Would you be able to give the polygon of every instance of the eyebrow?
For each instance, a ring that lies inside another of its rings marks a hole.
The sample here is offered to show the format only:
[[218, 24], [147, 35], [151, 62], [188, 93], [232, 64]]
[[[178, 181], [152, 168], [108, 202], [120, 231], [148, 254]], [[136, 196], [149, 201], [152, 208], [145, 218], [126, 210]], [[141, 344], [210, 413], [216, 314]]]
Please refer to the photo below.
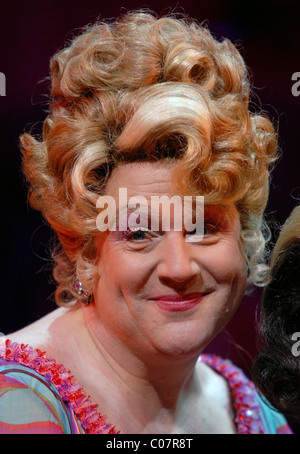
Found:
[[[181, 205], [181, 212], [176, 211], [171, 214], [171, 210], [168, 214], [168, 218], [163, 218], [162, 207], [159, 203], [158, 205], [147, 204], [142, 203], [134, 206], [122, 205], [116, 208], [116, 213], [115, 224], [118, 231], [127, 231], [130, 226], [128, 224], [128, 220], [132, 214], [136, 212], [137, 219], [139, 217], [139, 224], [143, 225], [143, 221], [147, 220], [147, 228], [156, 231], [160, 231], [166, 228], [171, 230], [180, 231], [186, 231], [185, 205]], [[197, 224], [198, 220], [199, 211], [193, 204], [192, 209], [192, 216], [189, 220], [193, 224]], [[167, 219], [167, 226], [165, 223]]]
[[131, 207], [127, 205], [116, 207], [116, 224], [117, 230], [121, 230], [119, 231], [125, 230], [125, 232], [128, 228], [128, 220], [131, 214], [132, 214], [138, 210], [137, 217], [141, 214], [143, 215], [147, 215], [148, 222], [149, 220], [149, 207], [148, 205], [140, 204], [139, 206]]

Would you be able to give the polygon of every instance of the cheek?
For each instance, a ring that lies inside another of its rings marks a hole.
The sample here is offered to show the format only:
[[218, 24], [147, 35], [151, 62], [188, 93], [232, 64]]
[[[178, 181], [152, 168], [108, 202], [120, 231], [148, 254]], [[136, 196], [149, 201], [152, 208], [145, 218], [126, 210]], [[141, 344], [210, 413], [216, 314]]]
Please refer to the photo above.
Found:
[[216, 292], [214, 296], [214, 312], [213, 316], [215, 325], [218, 332], [223, 329], [232, 318], [244, 296], [247, 280], [246, 263], [238, 244], [231, 244], [230, 247], [220, 247], [217, 254], [211, 254], [210, 267], [208, 271], [214, 280], [216, 287]]
[[100, 286], [110, 287], [108, 291], [120, 294], [136, 292], [140, 289], [147, 280], [149, 275], [151, 274], [150, 267], [147, 258], [141, 255], [126, 251], [109, 243], [103, 248], [98, 264], [99, 282]]
[[225, 240], [215, 245], [211, 246], [206, 250], [206, 268], [217, 283], [230, 285], [237, 280], [243, 283], [246, 278], [246, 264], [238, 242], [234, 241]]

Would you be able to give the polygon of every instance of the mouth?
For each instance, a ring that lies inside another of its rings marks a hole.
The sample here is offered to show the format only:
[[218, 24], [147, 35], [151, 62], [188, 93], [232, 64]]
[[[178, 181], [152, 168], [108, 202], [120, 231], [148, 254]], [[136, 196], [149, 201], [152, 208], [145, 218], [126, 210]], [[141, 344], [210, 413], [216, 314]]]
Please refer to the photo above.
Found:
[[155, 302], [159, 308], [165, 311], [174, 312], [186, 311], [191, 309], [197, 306], [202, 300], [207, 293], [194, 292], [187, 294], [181, 296], [172, 294], [160, 295], [151, 299], [155, 301]]

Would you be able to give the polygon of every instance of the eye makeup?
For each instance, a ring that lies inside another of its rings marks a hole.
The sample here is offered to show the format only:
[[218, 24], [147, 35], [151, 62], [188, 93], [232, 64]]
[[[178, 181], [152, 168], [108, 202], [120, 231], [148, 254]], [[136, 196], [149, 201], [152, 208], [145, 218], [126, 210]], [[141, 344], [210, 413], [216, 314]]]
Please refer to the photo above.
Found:
[[[161, 236], [164, 232], [174, 230], [171, 228], [167, 229], [162, 229], [162, 222], [159, 213], [149, 213], [148, 206], [146, 210], [144, 206], [143, 209], [128, 209], [126, 218], [123, 216], [117, 219], [117, 227], [115, 238], [118, 240], [135, 241], [150, 240]], [[192, 243], [194, 242], [199, 243], [207, 241], [208, 237], [210, 238], [217, 237], [219, 233], [226, 230], [229, 220], [226, 214], [226, 209], [219, 209], [222, 207], [209, 206], [205, 209], [204, 220], [202, 216], [201, 220], [203, 224], [199, 227], [198, 225], [193, 230], [185, 228], [185, 226], [179, 231], [183, 231], [187, 241]], [[152, 225], [159, 226], [159, 228], [151, 229]], [[201, 231], [202, 235], [199, 235], [200, 227], [202, 227]]]

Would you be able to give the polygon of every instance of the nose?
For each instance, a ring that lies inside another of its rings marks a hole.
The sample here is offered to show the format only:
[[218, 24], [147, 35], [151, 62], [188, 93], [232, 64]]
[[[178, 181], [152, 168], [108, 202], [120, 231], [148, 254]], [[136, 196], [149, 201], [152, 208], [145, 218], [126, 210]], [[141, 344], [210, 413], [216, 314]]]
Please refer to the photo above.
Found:
[[193, 246], [189, 243], [187, 243], [182, 232], [171, 231], [165, 234], [164, 243], [161, 252], [161, 259], [159, 262], [157, 269], [158, 276], [161, 282], [168, 286], [175, 288], [179, 291], [185, 290], [192, 286], [199, 277], [200, 273], [199, 266], [193, 255]]

